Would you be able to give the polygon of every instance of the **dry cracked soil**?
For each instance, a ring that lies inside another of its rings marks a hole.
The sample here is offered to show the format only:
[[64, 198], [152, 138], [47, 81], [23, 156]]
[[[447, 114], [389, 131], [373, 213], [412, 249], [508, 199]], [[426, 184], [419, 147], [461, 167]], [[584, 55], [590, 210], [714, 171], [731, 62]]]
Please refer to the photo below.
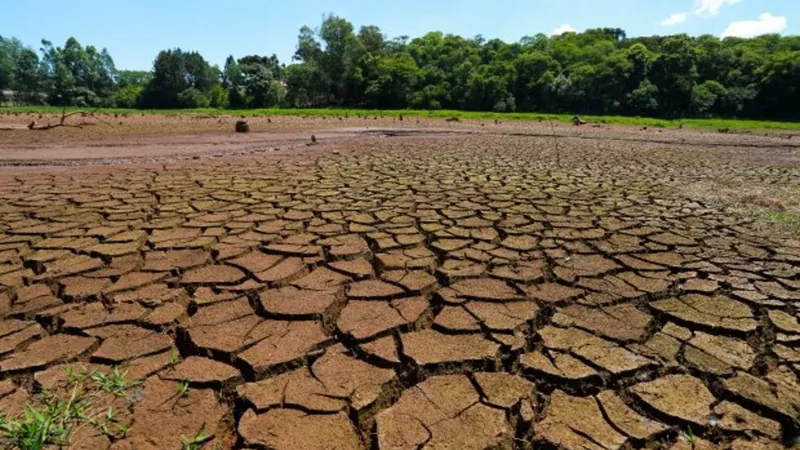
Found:
[[[284, 118], [243, 139], [215, 129], [195, 133], [198, 147], [213, 149], [187, 159], [174, 156], [175, 138], [162, 128], [107, 141], [74, 129], [30, 138], [38, 149], [21, 150], [27, 131], [5, 131], [0, 158], [10, 164], [0, 171], [0, 411], [11, 417], [43, 391], [64, 382], [65, 368], [87, 367], [102, 372], [118, 367], [142, 382], [118, 406], [130, 428], [126, 434], [75, 433], [69, 448], [124, 449], [180, 449], [202, 429], [204, 449], [718, 449], [745, 450], [790, 448], [800, 442], [800, 242], [685, 187], [709, 182], [780, 189], [800, 181], [799, 143], [772, 137], [614, 128], [582, 128], [425, 121], [403, 132], [395, 119], [374, 119], [373, 131], [355, 129], [363, 119], [342, 119], [348, 131], [317, 131], [320, 145], [304, 146], [306, 130], [325, 130], [321, 119]], [[140, 151], [146, 146], [147, 159], [127, 155], [126, 142]], [[59, 148], [74, 156], [59, 159]]]

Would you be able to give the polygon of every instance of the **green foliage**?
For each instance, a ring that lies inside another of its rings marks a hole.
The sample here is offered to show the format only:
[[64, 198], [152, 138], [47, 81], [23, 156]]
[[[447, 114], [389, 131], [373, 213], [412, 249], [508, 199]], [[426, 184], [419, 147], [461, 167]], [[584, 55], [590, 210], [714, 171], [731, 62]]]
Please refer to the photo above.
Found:
[[116, 77], [117, 88], [122, 89], [129, 86], [138, 86], [142, 88], [148, 84], [153, 77], [151, 72], [147, 71], [123, 70], [119, 70]]
[[39, 450], [48, 445], [61, 445], [67, 443], [69, 436], [69, 430], [58, 424], [56, 420], [61, 413], [52, 407], [38, 409], [27, 404], [21, 418], [7, 418], [0, 415], [0, 443], [9, 444], [22, 450]]
[[63, 48], [54, 46], [51, 42], [43, 40], [41, 50], [41, 84], [48, 93], [47, 99], [50, 104], [69, 106], [99, 106], [103, 104], [103, 99], [109, 98], [114, 94], [116, 70], [113, 60], [106, 49], [99, 51], [93, 46], [84, 47], [74, 38], [69, 38]]
[[800, 45], [797, 36], [768, 35], [750, 39], [678, 35], [629, 38], [621, 29], [603, 28], [552, 36], [537, 34], [513, 43], [432, 32], [413, 39], [403, 36], [389, 40], [377, 26], [364, 26], [357, 30], [344, 18], [328, 14], [317, 28], [301, 27], [293, 64], [284, 67], [275, 56], [248, 55], [238, 59], [229, 56], [222, 71], [211, 65], [198, 53], [176, 49], [159, 52], [150, 71], [117, 71], [108, 52], [68, 39], [62, 49], [45, 40], [38, 54], [15, 39], [0, 38], [0, 90], [13, 91], [8, 100], [23, 105], [48, 103], [69, 106], [118, 106], [163, 109], [204, 107], [244, 109], [280, 106], [297, 108], [346, 107], [482, 111], [495, 113], [542, 112], [589, 115], [646, 115], [669, 119], [693, 117], [746, 117], [788, 120], [800, 118]]
[[182, 450], [199, 450], [202, 446], [204, 442], [208, 440], [211, 436], [204, 434], [204, 425], [194, 435], [190, 437], [183, 435], [180, 436], [181, 441], [182, 445]]
[[765, 218], [786, 230], [800, 235], [800, 213], [787, 211], [767, 211], [763, 213]]
[[176, 385], [176, 389], [178, 393], [179, 397], [184, 398], [182, 397], [187, 397], [189, 394], [189, 386], [190, 388], [188, 381], [181, 381]]
[[100, 388], [104, 392], [112, 394], [117, 397], [124, 397], [127, 390], [141, 383], [137, 380], [133, 381], [127, 379], [128, 371], [120, 372], [116, 366], [109, 374], [103, 372], [97, 371], [91, 373], [90, 377]]
[[222, 85], [215, 85], [211, 90], [208, 95], [211, 107], [221, 109], [227, 108], [230, 104], [229, 95], [229, 91], [225, 89]]
[[210, 100], [202, 91], [194, 87], [189, 87], [178, 94], [177, 99], [178, 106], [184, 108], [206, 108], [210, 106]]
[[124, 435], [129, 432], [129, 427], [118, 425], [116, 416], [112, 408], [106, 406], [107, 397], [124, 397], [127, 390], [140, 383], [126, 379], [127, 373], [114, 368], [109, 375], [98, 371], [89, 372], [84, 370], [77, 373], [68, 368], [66, 374], [67, 384], [61, 395], [45, 389], [39, 393], [35, 404], [26, 404], [23, 413], [15, 418], [0, 414], [0, 447], [10, 447], [25, 450], [38, 450], [55, 446], [68, 446], [72, 430], [87, 423], [109, 436]]
[[141, 103], [141, 95], [144, 89], [142, 86], [134, 85], [128, 85], [122, 88], [121, 88], [115, 93], [113, 98], [115, 106], [121, 108], [137, 108]]
[[148, 83], [142, 94], [142, 106], [149, 108], [171, 108], [182, 107], [186, 108], [207, 107], [210, 102], [206, 94], [219, 82], [219, 74], [217, 69], [209, 65], [198, 52], [185, 52], [180, 49], [161, 51], [154, 63], [152, 79]]

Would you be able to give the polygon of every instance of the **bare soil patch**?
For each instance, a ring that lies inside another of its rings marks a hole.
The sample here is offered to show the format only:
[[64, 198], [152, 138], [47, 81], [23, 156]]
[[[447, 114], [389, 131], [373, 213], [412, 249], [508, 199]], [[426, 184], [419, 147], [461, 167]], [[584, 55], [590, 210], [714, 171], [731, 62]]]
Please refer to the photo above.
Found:
[[[14, 417], [47, 395], [67, 395], [65, 367], [124, 371], [140, 383], [113, 401], [120, 413], [112, 433], [90, 426], [73, 430], [67, 448], [184, 448], [188, 440], [208, 449], [283, 448], [473, 448], [658, 449], [695, 448], [792, 448], [800, 428], [800, 240], [741, 212], [742, 198], [708, 192], [754, 192], [784, 201], [800, 178], [799, 144], [776, 137], [659, 130], [420, 120], [278, 117], [249, 119], [251, 133], [234, 134], [235, 117], [119, 116], [114, 127], [59, 128], [47, 131], [0, 130], [0, 230], [0, 410]], [[0, 122], [22, 123], [31, 117], [4, 116]], [[762, 208], [779, 209], [764, 199]]]

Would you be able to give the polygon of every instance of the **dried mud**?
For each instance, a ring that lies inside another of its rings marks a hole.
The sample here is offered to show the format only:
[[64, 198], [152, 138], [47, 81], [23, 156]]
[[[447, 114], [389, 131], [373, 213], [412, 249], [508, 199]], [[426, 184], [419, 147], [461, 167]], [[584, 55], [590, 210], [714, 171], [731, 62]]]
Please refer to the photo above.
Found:
[[[391, 119], [374, 119], [370, 131], [357, 124], [365, 118], [335, 119], [326, 133], [322, 119], [274, 118], [245, 138], [193, 122], [212, 119], [174, 120], [183, 137], [130, 121], [140, 131], [103, 138], [104, 132], [72, 130], [26, 141], [17, 134], [0, 144], [0, 160], [7, 165], [71, 165], [59, 168], [5, 167], [0, 181], [0, 410], [13, 414], [38, 390], [58, 384], [64, 366], [121, 367], [144, 381], [127, 405], [130, 434], [74, 443], [74, 448], [181, 449], [180, 435], [209, 434], [205, 448], [434, 449], [688, 449], [687, 428], [697, 435], [696, 449], [792, 448], [800, 431], [800, 240], [755, 226], [752, 220], [682, 188], [712, 179], [738, 186], [782, 187], [800, 180], [800, 149], [781, 138], [674, 131], [556, 127], [537, 124], [446, 123], [425, 119], [412, 131]], [[186, 382], [189, 392], [177, 399], [175, 385]], [[320, 145], [304, 145], [312, 131]]]

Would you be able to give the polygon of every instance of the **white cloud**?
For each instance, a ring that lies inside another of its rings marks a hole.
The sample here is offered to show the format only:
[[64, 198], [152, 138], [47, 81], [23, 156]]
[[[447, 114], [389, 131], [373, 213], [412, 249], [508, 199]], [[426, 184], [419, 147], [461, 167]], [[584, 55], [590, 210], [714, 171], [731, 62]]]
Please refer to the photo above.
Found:
[[730, 6], [741, 2], [743, 0], [696, 0], [694, 14], [699, 15], [707, 15], [714, 16], [718, 14], [722, 7], [726, 6]]
[[765, 34], [778, 33], [784, 30], [787, 26], [787, 21], [786, 17], [779, 16], [775, 16], [769, 13], [762, 13], [757, 20], [748, 20], [731, 22], [722, 34], [722, 38], [734, 36], [746, 38], [758, 36]]
[[679, 24], [685, 22], [689, 14], [690, 13], [674, 13], [669, 16], [660, 22], [661, 26], [670, 26]]
[[718, 15], [721, 9], [726, 6], [734, 5], [741, 2], [743, 0], [695, 0], [695, 6], [693, 10], [689, 12], [680, 12], [672, 14], [659, 23], [663, 26], [671, 26], [683, 23], [686, 21], [689, 16], [709, 17]]
[[575, 28], [568, 24], [563, 24], [552, 31], [551, 35], [560, 35], [567, 32], [576, 32]]

